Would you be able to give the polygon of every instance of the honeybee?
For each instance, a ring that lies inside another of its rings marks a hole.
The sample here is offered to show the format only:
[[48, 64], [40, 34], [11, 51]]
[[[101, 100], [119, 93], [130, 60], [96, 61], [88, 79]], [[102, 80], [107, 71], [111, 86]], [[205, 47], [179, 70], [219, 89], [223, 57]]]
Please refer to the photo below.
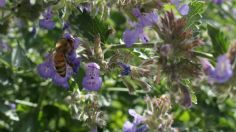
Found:
[[65, 77], [66, 75], [66, 65], [68, 64], [72, 67], [73, 67], [69, 60], [68, 55], [73, 49], [74, 48], [73, 41], [72, 39], [61, 38], [56, 44], [56, 47], [53, 53], [53, 59], [56, 71], [61, 77]]

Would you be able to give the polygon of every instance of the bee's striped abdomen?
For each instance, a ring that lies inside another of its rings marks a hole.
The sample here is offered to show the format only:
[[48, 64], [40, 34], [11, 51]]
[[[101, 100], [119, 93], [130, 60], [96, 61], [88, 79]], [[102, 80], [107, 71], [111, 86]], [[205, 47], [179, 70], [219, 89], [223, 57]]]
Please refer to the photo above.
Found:
[[65, 77], [66, 73], [66, 62], [65, 57], [63, 53], [54, 53], [54, 58], [55, 68], [57, 72], [60, 76]]

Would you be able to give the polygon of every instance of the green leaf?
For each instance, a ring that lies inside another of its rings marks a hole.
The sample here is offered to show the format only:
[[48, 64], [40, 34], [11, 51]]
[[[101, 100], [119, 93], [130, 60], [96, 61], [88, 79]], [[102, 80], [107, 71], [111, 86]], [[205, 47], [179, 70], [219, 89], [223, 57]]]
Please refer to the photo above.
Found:
[[78, 31], [82, 33], [85, 37], [92, 41], [94, 40], [94, 36], [98, 34], [100, 34], [101, 38], [101, 41], [104, 42], [107, 40], [109, 34], [108, 31], [108, 25], [96, 17], [92, 17], [87, 13], [83, 13], [76, 16], [76, 17], [74, 16], [70, 18], [73, 25], [77, 25], [73, 27], [76, 28], [77, 28]]
[[218, 57], [218, 56], [223, 54], [226, 53], [229, 45], [229, 43], [228, 39], [223, 32], [220, 31], [220, 29], [214, 27], [208, 24], [207, 26], [208, 30], [208, 35], [210, 36], [212, 43], [214, 52], [213, 50], [213, 53], [214, 57]]
[[200, 20], [202, 16], [201, 15], [205, 12], [206, 6], [205, 2], [203, 1], [198, 1], [194, 0], [196, 1], [191, 2], [189, 6], [190, 8], [190, 10], [187, 16], [187, 25], [186, 27], [191, 29], [192, 28], [196, 27], [196, 24], [197, 26], [199, 22], [200, 24]]
[[12, 55], [11, 59], [12, 65], [18, 68], [20, 67], [29, 68], [31, 65], [29, 58], [27, 57], [25, 52], [24, 49], [19, 45], [21, 44], [17, 44], [17, 47], [13, 49]]

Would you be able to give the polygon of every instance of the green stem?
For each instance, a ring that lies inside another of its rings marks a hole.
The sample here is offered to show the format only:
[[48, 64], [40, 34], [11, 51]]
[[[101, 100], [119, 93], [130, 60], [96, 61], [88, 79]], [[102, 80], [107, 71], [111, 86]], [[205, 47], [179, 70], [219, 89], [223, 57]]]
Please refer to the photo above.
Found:
[[141, 43], [136, 43], [134, 44], [130, 47], [126, 47], [126, 45], [124, 44], [116, 44], [110, 45], [106, 48], [111, 49], [115, 49], [130, 48], [154, 48], [154, 46], [155, 44], [158, 45], [163, 44], [161, 42], [156, 42], [158, 43], [147, 43], [143, 44]]
[[[132, 47], [126, 47], [126, 45], [124, 44], [117, 44], [109, 45], [106, 50], [109, 49], [115, 50], [115, 49], [130, 48], [153, 48], [156, 46], [154, 45], [159, 45], [163, 44], [162, 42], [159, 42], [155, 43], [145, 43], [147, 44], [137, 43], [133, 44]], [[198, 51], [192, 51], [194, 55], [201, 57], [208, 58], [208, 59], [212, 59], [214, 58], [212, 54], [202, 52]]]

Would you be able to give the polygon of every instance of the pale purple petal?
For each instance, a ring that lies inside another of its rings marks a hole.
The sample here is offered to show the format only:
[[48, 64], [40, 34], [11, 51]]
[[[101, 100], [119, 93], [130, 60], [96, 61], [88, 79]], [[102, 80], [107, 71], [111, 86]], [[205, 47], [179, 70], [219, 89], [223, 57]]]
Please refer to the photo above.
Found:
[[85, 90], [90, 91], [98, 91], [100, 88], [102, 84], [102, 81], [101, 77], [97, 77], [85, 76], [83, 79], [82, 84], [85, 89]]
[[134, 117], [134, 119], [133, 123], [138, 125], [138, 124], [142, 123], [145, 119], [144, 117], [136, 113], [136, 111], [132, 109], [129, 109], [129, 114]]
[[226, 55], [223, 55], [218, 57], [216, 67], [214, 71], [210, 76], [209, 74], [209, 80], [211, 83], [211, 81], [219, 83], [224, 83], [230, 79], [232, 77], [233, 73], [232, 67], [230, 61]]
[[183, 5], [178, 9], [181, 15], [185, 16], [186, 15], [189, 13], [189, 6], [186, 4]]
[[140, 17], [142, 15], [139, 8], [133, 8], [132, 12], [135, 17]]
[[139, 34], [134, 30], [129, 30], [127, 29], [123, 34], [123, 39], [126, 45], [126, 47], [130, 47], [138, 40]]
[[129, 121], [126, 121], [124, 124], [123, 128], [123, 132], [135, 132], [135, 128], [136, 128], [134, 124]]

